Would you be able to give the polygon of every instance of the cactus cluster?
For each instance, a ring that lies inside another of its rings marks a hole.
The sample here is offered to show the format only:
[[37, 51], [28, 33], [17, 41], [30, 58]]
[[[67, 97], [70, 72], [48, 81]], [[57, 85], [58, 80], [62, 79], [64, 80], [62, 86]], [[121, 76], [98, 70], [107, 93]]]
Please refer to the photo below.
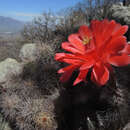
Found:
[[[117, 88], [114, 90], [110, 88], [109, 89], [110, 83], [103, 87], [99, 88], [89, 81], [88, 83], [80, 83], [77, 87], [71, 86], [78, 72], [75, 72], [68, 83], [61, 85], [58, 80], [59, 78], [56, 72], [60, 64], [57, 64], [54, 60], [52, 51], [48, 51], [48, 55], [46, 51], [46, 53], [38, 56], [34, 61], [30, 61], [23, 64], [23, 70], [20, 75], [12, 76], [2, 87], [0, 95], [0, 104], [1, 112], [6, 121], [10, 123], [13, 130], [75, 130], [116, 130], [125, 126], [128, 122], [130, 116], [128, 112], [130, 108], [129, 103], [130, 97], [129, 92], [128, 81], [129, 71], [125, 76], [125, 84], [122, 79], [120, 79], [121, 76], [125, 71], [121, 69], [117, 70], [115, 69], [118, 76], [117, 84]], [[129, 66], [123, 69], [129, 70]], [[45, 51], [48, 49], [42, 49]]]
[[[70, 79], [67, 83], [63, 84], [59, 83], [59, 76], [56, 71], [64, 65], [60, 64], [54, 61], [54, 57], [55, 51], [60, 50], [59, 45], [50, 46], [46, 44], [42, 44], [42, 46], [38, 45], [34, 50], [38, 51], [38, 53], [28, 52], [24, 55], [19, 55], [22, 57], [20, 65], [23, 66], [22, 72], [17, 75], [12, 75], [9, 80], [1, 85], [0, 83], [0, 130], [119, 130], [119, 129], [123, 130], [123, 127], [129, 122], [130, 118], [130, 112], [129, 114], [130, 106], [130, 101], [129, 74], [130, 66], [125, 67], [117, 69], [115, 67], [115, 72], [117, 76], [116, 88], [112, 88], [110, 82], [102, 87], [98, 87], [93, 84], [89, 78], [87, 84], [83, 82], [79, 83], [76, 87], [72, 85], [78, 73], [75, 71]], [[30, 55], [33, 54], [30, 61], [28, 55]], [[30, 47], [34, 47], [32, 43]], [[7, 122], [11, 125], [9, 126]], [[5, 128], [7, 124], [7, 129]], [[28, 57], [28, 59], [25, 58]]]
[[44, 94], [47, 94], [51, 92], [49, 91], [55, 88], [59, 87], [59, 83], [58, 78], [57, 71], [59, 67], [58, 66], [54, 60], [54, 52], [51, 46], [45, 44], [45, 45], [40, 46], [39, 52], [40, 52], [35, 61], [32, 61], [25, 64], [23, 70], [23, 74], [22, 72], [21, 76], [23, 79], [24, 80], [30, 80], [32, 81], [44, 91]]
[[58, 79], [56, 75], [56, 69], [55, 64], [52, 57], [53, 55], [52, 50], [50, 46], [45, 45], [44, 47], [41, 47], [39, 51], [41, 55], [38, 55], [36, 59], [33, 61], [29, 61], [24, 63], [20, 63], [23, 65], [23, 70], [21, 74], [17, 75], [12, 75], [12, 77], [7, 82], [2, 85], [2, 90], [0, 96], [0, 104], [1, 112], [4, 117], [11, 125], [13, 130], [56, 130], [57, 126], [56, 118], [54, 110], [54, 99], [58, 97], [59, 95], [54, 92], [58, 93], [59, 89], [58, 88]]
[[[93, 84], [87, 84], [85, 87], [85, 84], [81, 84], [76, 88], [69, 86], [69, 89], [66, 85], [67, 89], [64, 92], [60, 93], [60, 96], [57, 101], [58, 104], [55, 106], [58, 114], [61, 115], [56, 119], [58, 120], [59, 128], [58, 130], [62, 129], [63, 130], [70, 130], [68, 129], [75, 130], [86, 130], [84, 129], [91, 130], [115, 130], [120, 129], [122, 130], [124, 126], [128, 123], [130, 119], [130, 115], [129, 111], [130, 107], [129, 103], [130, 99], [130, 95], [127, 86], [117, 85], [117, 88], [114, 90], [110, 90], [112, 89], [107, 86], [102, 87], [104, 88], [97, 88], [96, 90]], [[61, 107], [59, 109], [58, 106], [62, 103]], [[65, 102], [66, 104], [63, 103]]]
[[0, 98], [0, 102], [1, 112], [8, 121], [9, 121], [16, 124], [14, 124], [14, 129], [25, 130], [45, 130], [43, 129], [51, 130], [55, 130], [57, 126], [55, 119], [54, 108], [54, 104], [53, 99], [49, 98], [46, 94], [46, 96], [43, 94], [42, 93], [38, 87], [30, 83], [22, 80], [21, 82], [19, 81], [18, 80], [19, 83], [14, 84], [9, 83], [7, 87], [5, 86], [6, 91], [1, 93]]
[[9, 124], [3, 116], [4, 115], [0, 114], [0, 130], [12, 130], [10, 126], [9, 125]]

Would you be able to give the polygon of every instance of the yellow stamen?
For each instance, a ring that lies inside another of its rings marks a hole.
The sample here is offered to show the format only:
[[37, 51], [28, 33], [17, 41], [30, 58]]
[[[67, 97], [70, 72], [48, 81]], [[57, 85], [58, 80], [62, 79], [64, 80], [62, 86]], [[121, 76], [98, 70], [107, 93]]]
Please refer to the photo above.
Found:
[[85, 45], [89, 43], [90, 43], [90, 42], [92, 38], [91, 37], [87, 37], [87, 36], [83, 38], [83, 44]]

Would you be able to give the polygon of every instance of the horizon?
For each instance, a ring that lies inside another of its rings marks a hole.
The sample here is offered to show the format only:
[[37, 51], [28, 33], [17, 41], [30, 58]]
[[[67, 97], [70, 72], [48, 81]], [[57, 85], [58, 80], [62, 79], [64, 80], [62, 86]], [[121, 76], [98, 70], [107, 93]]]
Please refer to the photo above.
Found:
[[47, 1], [49, 0], [27, 0], [29, 1], [23, 0], [19, 1], [15, 0], [9, 1], [11, 0], [7, 0], [5, 1], [1, 1], [0, 8], [0, 16], [8, 17], [21, 21], [26, 22], [30, 21], [35, 17], [36, 17], [40, 16], [43, 12], [47, 12], [51, 11], [52, 13], [56, 13], [63, 9], [67, 8], [68, 7], [74, 6], [77, 3], [83, 0], [57, 0], [49, 2]]

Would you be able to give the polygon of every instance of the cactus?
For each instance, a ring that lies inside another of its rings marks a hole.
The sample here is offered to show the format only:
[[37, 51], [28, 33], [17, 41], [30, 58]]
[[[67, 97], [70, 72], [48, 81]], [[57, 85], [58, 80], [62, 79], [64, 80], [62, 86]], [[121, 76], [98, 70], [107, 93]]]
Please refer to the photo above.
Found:
[[52, 130], [56, 130], [57, 129], [57, 125], [55, 121], [55, 118], [53, 113], [43, 112], [39, 112], [41, 113], [38, 113], [34, 119], [34, 121], [37, 128], [38, 126], [38, 129], [42, 129], [45, 130], [43, 129]]
[[[54, 130], [57, 125], [54, 116], [55, 118], [54, 107], [54, 103], [52, 99], [50, 97], [42, 95], [41, 91], [39, 90], [37, 86], [34, 86], [26, 81], [26, 83], [22, 82], [18, 84], [18, 83], [12, 85], [12, 87], [10, 83], [10, 88], [6, 88], [6, 92], [3, 92], [0, 96], [0, 104], [2, 111], [3, 115], [10, 120], [10, 121], [15, 122], [16, 126], [19, 130], [34, 130], [32, 129], [40, 130], [44, 130], [44, 126], [47, 130]], [[42, 121], [40, 124], [41, 118], [43, 115], [43, 118], [47, 118], [47, 122], [45, 122], [41, 125]], [[45, 123], [45, 125], [43, 124]], [[17, 86], [18, 85], [20, 86]]]
[[[56, 122], [54, 118], [54, 114], [53, 109], [54, 109], [53, 102], [43, 98], [38, 99], [34, 99], [29, 98], [25, 99], [22, 103], [21, 101], [21, 106], [20, 106], [18, 114], [16, 119], [16, 123], [20, 130], [32, 130], [32, 128], [35, 129], [39, 130], [42, 129], [44, 130], [44, 126], [47, 130], [50, 130], [50, 128], [54, 130], [54, 127], [56, 126]], [[42, 117], [44, 121], [42, 123]], [[25, 126], [21, 124], [26, 124]], [[28, 124], [29, 126], [26, 125]], [[55, 125], [53, 125], [54, 123]], [[30, 127], [31, 125], [31, 129]]]
[[[90, 82], [85, 85], [85, 83], [80, 83], [77, 87], [73, 87], [70, 83], [74, 82], [73, 81], [72, 77], [69, 82], [69, 84], [66, 84], [66, 88], [64, 91], [60, 92], [60, 95], [56, 102], [57, 103], [55, 107], [57, 115], [59, 116], [57, 117], [58, 123], [58, 130], [71, 130], [85, 130], [83, 129], [92, 130], [115, 130], [123, 128], [128, 122], [130, 120], [130, 116], [129, 112], [130, 106], [129, 107], [130, 96], [128, 86], [125, 86], [118, 82], [117, 83], [117, 88], [115, 89], [111, 87], [109, 83], [105, 86], [101, 88], [94, 86], [94, 84]], [[126, 75], [127, 79], [128, 79], [129, 75]], [[117, 72], [120, 73], [120, 71]]]
[[[2, 86], [3, 90], [0, 94], [0, 108], [3, 115], [10, 123], [14, 123], [13, 129], [22, 130], [82, 130], [86, 129], [91, 130], [116, 130], [123, 127], [128, 121], [130, 116], [128, 112], [130, 107], [129, 102], [130, 98], [128, 85], [121, 84], [120, 80], [117, 80], [117, 87], [115, 90], [111, 89], [109, 84], [101, 88], [99, 88], [90, 82], [88, 82], [87, 87], [85, 83], [81, 83], [76, 87], [72, 86], [72, 82], [74, 79], [77, 72], [75, 72], [73, 77], [67, 84], [62, 85], [58, 82], [59, 78], [57, 74], [57, 70], [61, 64], [58, 64], [54, 61], [53, 56], [54, 53], [48, 45], [43, 46], [41, 49], [39, 55], [36, 60], [26, 63], [22, 63], [24, 66], [23, 73], [14, 77], [7, 82]], [[128, 76], [125, 77], [128, 79]]]
[[1, 111], [4, 115], [5, 117], [11, 120], [15, 120], [16, 114], [17, 116], [17, 111], [19, 106], [18, 105], [21, 101], [19, 97], [17, 95], [13, 94], [9, 95], [9, 93], [6, 93], [2, 94], [0, 99], [1, 101], [0, 102], [0, 106], [2, 109], [2, 111]]
[[0, 114], [0, 130], [12, 130], [9, 125], [7, 121], [3, 118], [2, 114]]

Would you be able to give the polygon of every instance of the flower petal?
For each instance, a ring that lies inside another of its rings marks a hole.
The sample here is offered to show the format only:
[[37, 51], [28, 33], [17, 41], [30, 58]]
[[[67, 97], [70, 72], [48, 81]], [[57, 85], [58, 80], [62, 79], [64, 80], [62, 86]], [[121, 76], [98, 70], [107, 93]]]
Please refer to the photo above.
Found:
[[109, 63], [106, 63], [105, 65], [111, 74], [114, 74], [114, 71], [112, 67]]
[[69, 64], [78, 65], [79, 65], [83, 62], [79, 59], [73, 59], [65, 58], [61, 60], [64, 62]]
[[109, 71], [106, 66], [105, 66], [101, 63], [97, 63], [94, 67], [91, 74], [92, 76], [91, 77], [91, 81], [92, 79], [95, 83], [96, 81], [96, 84], [101, 86], [105, 84], [106, 84], [106, 83], [109, 79]]
[[101, 36], [103, 39], [104, 40], [109, 38], [109, 36], [110, 38], [113, 31], [114, 31], [116, 26], [116, 22], [113, 20], [111, 20], [107, 25], [105, 28], [105, 30], [104, 28]]
[[92, 37], [92, 33], [90, 28], [88, 26], [84, 25], [80, 26], [79, 30], [79, 34], [82, 39], [87, 36], [88, 37]]
[[71, 52], [75, 54], [76, 53], [83, 54], [83, 52], [73, 47], [70, 43], [66, 42], [63, 42], [62, 44], [62, 48], [67, 51]]
[[111, 40], [109, 44], [107, 44], [106, 50], [109, 51], [116, 52], [114, 53], [121, 51], [125, 46], [127, 42], [126, 41], [126, 37], [124, 36], [118, 36], [120, 37], [116, 37]]
[[[102, 42], [102, 44], [106, 44], [106, 41], [109, 41], [110, 38], [110, 39], [113, 33], [120, 29], [121, 25], [115, 22], [114, 20], [108, 21], [108, 20], [105, 20], [106, 22], [104, 22], [104, 20], [102, 21], [102, 24], [104, 24], [104, 26], [103, 25], [101, 27], [103, 29], [102, 32], [101, 32], [100, 37], [101, 37], [102, 41], [104, 41], [104, 42]], [[105, 24], [104, 23], [105, 23]]]
[[113, 37], [118, 36], [124, 35], [128, 30], [128, 26], [126, 25], [122, 26], [120, 26], [120, 28], [112, 34]]
[[94, 37], [96, 46], [98, 47], [100, 42], [101, 43], [102, 43], [101, 40], [102, 42], [101, 35], [102, 30], [101, 25], [101, 21], [96, 20], [92, 20], [91, 23], [91, 25], [90, 25], [93, 32]]
[[55, 60], [60, 61], [61, 61], [65, 58], [74, 58], [76, 56], [72, 54], [62, 53], [56, 53], [55, 56]]
[[67, 82], [70, 78], [72, 74], [73, 71], [71, 70], [72, 71], [68, 71], [62, 74], [61, 78], [60, 76], [60, 81], [63, 82]]
[[78, 76], [74, 82], [73, 85], [75, 85], [81, 82], [82, 80], [83, 82], [86, 78], [87, 72], [88, 74], [88, 69], [80, 71]]
[[83, 70], [91, 68], [94, 64], [95, 62], [92, 58], [91, 60], [87, 60], [89, 61], [87, 62], [80, 67], [80, 70]]
[[94, 20], [91, 22], [91, 26], [93, 33], [94, 37], [96, 46], [99, 47], [103, 45], [103, 43], [104, 45], [106, 41], [108, 41], [111, 36], [111, 35], [114, 30], [116, 26], [116, 22], [113, 20], [109, 22], [108, 20], [98, 21], [99, 20]]
[[56, 53], [55, 56], [55, 60], [58, 60], [64, 57], [65, 55], [65, 53]]
[[67, 82], [70, 78], [73, 72], [76, 68], [76, 66], [72, 66], [74, 67], [71, 67], [71, 69], [68, 69], [65, 73], [64, 72], [60, 78], [60, 81], [63, 82]]
[[123, 54], [119, 55], [111, 56], [108, 60], [109, 63], [115, 66], [124, 66], [130, 64], [130, 56], [126, 54]]
[[58, 69], [58, 73], [65, 73], [65, 72], [76, 68], [77, 67], [73, 65], [69, 65], [69, 66], [62, 68], [59, 70]]
[[123, 53], [130, 55], [130, 44], [127, 44], [123, 50], [120, 52]]
[[69, 41], [71, 45], [75, 47], [77, 49], [83, 52], [84, 54], [85, 50], [85, 47], [81, 40], [82, 39], [80, 39], [78, 34], [71, 34], [68, 38]]

